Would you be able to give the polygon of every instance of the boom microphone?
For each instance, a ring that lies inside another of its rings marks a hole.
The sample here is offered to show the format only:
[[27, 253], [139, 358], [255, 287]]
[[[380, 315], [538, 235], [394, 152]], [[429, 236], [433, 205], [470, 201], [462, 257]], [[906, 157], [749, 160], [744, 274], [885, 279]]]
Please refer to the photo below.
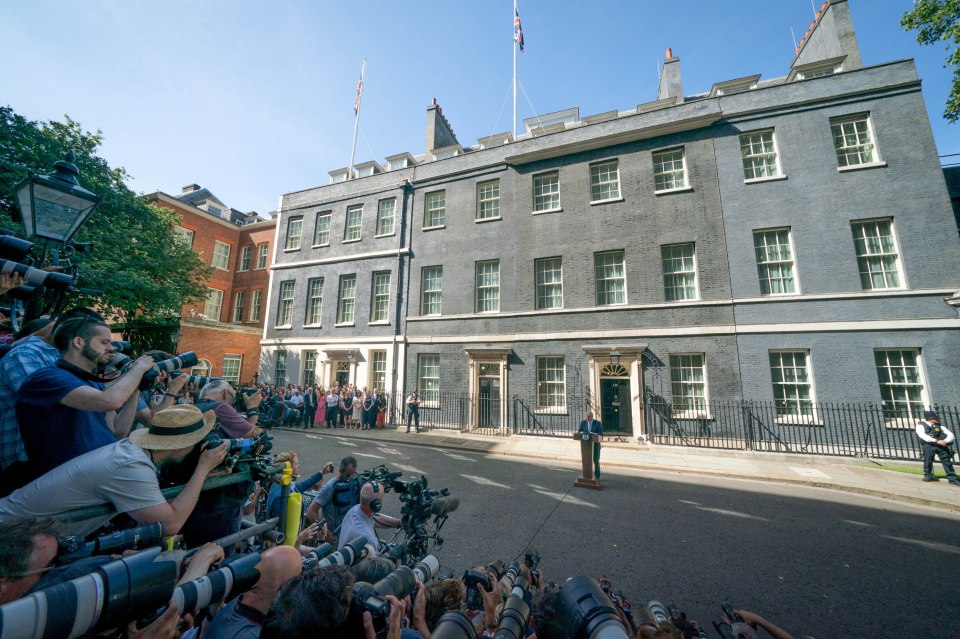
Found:
[[443, 516], [453, 512], [459, 508], [459, 498], [454, 496], [448, 496], [435, 499], [431, 504], [430, 508], [430, 512], [432, 515]]

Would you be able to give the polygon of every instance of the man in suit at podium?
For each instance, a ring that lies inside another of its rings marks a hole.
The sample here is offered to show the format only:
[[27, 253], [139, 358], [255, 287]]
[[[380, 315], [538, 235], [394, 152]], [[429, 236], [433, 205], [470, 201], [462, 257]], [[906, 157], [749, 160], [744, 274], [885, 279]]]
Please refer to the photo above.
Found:
[[[594, 419], [593, 411], [587, 410], [585, 417], [579, 425], [578, 432], [598, 435], [603, 436], [603, 428], [601, 422]], [[600, 477], [600, 467], [599, 462], [601, 445], [599, 441], [594, 443], [593, 454], [593, 461], [595, 478], [599, 481]]]

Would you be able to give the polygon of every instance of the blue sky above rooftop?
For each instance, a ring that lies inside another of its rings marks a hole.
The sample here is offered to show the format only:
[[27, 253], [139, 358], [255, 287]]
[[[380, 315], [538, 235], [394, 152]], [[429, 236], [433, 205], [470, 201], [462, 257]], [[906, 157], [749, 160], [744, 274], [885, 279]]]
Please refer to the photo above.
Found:
[[[463, 146], [512, 127], [512, 3], [503, 0], [387, 2], [209, 1], [32, 0], [0, 3], [0, 86], [5, 87], [1, 101], [30, 119], [62, 119], [65, 114], [106, 135], [101, 154], [113, 165], [127, 168], [137, 191], [179, 193], [182, 186], [196, 181], [234, 208], [267, 213], [275, 208], [280, 194], [328, 183], [327, 171], [348, 165], [353, 129], [353, 99], [363, 57], [368, 61], [356, 163], [406, 151], [423, 154], [425, 109], [436, 97]], [[671, 2], [613, 0], [520, 0], [527, 51], [519, 56], [518, 127], [525, 118], [579, 105], [581, 116], [629, 108], [656, 98], [658, 65], [667, 46], [680, 58], [685, 94], [708, 92], [713, 83], [759, 73], [763, 80], [786, 75], [793, 55], [792, 27], [798, 40], [814, 16], [810, 0], [675, 0]], [[960, 153], [960, 133], [940, 117], [951, 85], [942, 47], [921, 47], [899, 27], [900, 16], [913, 5], [907, 0], [849, 0], [864, 66], [915, 57], [940, 154]]]

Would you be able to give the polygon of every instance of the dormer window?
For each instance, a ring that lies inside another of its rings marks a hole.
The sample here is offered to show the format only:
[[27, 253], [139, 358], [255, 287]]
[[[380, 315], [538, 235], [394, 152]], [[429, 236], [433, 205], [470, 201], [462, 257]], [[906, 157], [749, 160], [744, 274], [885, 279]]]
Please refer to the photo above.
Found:
[[415, 165], [415, 161], [412, 155], [406, 152], [394, 155], [385, 157], [387, 170], [391, 171], [405, 169]]
[[454, 157], [462, 153], [462, 148], [458, 145], [454, 145], [441, 148], [434, 151], [433, 156], [434, 160], [441, 160]]
[[222, 216], [223, 210], [218, 207], [210, 203], [207, 204], [207, 209], [210, 213], [218, 216]]
[[793, 81], [806, 80], [828, 76], [843, 72], [844, 68], [844, 64], [846, 56], [818, 61], [807, 64], [797, 66], [793, 68], [787, 78], [788, 82]]
[[401, 158], [403, 159], [396, 160], [389, 163], [389, 168], [392, 172], [392, 170], [397, 170], [407, 168], [407, 158]]
[[761, 76], [757, 75], [731, 80], [714, 84], [710, 92], [710, 97], [714, 97], [739, 93], [755, 89]]
[[337, 183], [346, 182], [348, 178], [349, 172], [349, 168], [343, 168], [327, 173], [330, 177], [330, 183], [333, 184]]

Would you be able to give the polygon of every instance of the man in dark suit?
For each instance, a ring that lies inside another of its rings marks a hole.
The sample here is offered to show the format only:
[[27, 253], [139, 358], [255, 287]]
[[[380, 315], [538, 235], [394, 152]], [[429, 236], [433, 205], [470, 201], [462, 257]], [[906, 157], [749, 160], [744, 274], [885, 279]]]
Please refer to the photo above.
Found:
[[[581, 422], [577, 431], [581, 433], [588, 433], [603, 436], [603, 428], [601, 422], [594, 419], [593, 411], [587, 410], [585, 417]], [[594, 443], [593, 454], [593, 461], [595, 478], [599, 481], [601, 475], [599, 462], [601, 445], [599, 441]]]

